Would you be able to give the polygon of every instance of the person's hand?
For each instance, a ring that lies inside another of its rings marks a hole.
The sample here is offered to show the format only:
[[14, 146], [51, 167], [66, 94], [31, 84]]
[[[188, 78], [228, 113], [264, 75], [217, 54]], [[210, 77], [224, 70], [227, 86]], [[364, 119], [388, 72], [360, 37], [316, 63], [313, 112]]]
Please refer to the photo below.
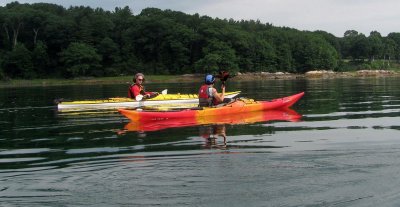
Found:
[[225, 91], [225, 85], [221, 85], [221, 90], [224, 91]]
[[159, 93], [157, 92], [151, 92], [149, 95], [148, 93], [149, 97], [149, 98], [153, 98], [159, 95]]

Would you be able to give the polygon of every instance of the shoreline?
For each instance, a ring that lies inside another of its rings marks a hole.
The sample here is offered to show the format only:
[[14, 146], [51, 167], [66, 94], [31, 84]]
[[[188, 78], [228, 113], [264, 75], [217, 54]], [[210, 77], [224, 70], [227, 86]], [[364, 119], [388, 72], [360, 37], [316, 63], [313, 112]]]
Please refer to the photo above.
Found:
[[338, 72], [323, 70], [316, 70], [312, 71], [309, 71], [304, 74], [296, 74], [280, 72], [273, 73], [263, 72], [251, 73], [247, 73], [239, 74], [232, 79], [241, 80], [252, 80], [273, 79], [302, 79], [300, 78], [307, 79], [325, 79], [344, 78], [348, 78], [381, 77], [400, 77], [400, 73], [394, 71], [384, 70], [362, 70], [351, 72]]
[[[298, 79], [323, 79], [346, 78], [368, 78], [391, 77], [400, 77], [400, 73], [395, 71], [383, 70], [362, 70], [351, 72], [338, 72], [323, 70], [315, 70], [307, 72], [304, 74], [297, 74], [281, 72], [272, 73], [266, 72], [239, 73], [235, 76], [230, 78], [231, 81], [242, 81], [265, 80], [281, 79], [285, 80]], [[131, 80], [132, 76], [118, 76], [116, 77], [103, 77], [101, 78], [87, 77], [75, 79], [44, 79], [22, 80], [18, 80], [0, 81], [0, 88], [21, 87], [53, 86], [76, 85], [110, 84], [129, 84]], [[186, 74], [182, 75], [147, 75], [148, 83], [166, 83], [189, 82], [193, 82], [193, 80], [201, 82], [204, 74]]]

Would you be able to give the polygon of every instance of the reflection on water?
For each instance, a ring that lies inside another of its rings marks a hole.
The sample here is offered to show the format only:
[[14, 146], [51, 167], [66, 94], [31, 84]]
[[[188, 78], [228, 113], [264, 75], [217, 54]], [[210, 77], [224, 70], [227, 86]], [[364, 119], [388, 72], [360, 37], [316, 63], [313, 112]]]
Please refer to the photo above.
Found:
[[[199, 127], [199, 133], [201, 137], [205, 139], [205, 141], [204, 148], [209, 149], [214, 149], [212, 148], [221, 149], [227, 149], [227, 147], [226, 126], [224, 125], [212, 125], [208, 126], [203, 126]], [[221, 142], [218, 141], [218, 138], [222, 138]]]
[[[200, 133], [200, 137], [204, 138], [206, 149], [216, 147], [222, 149], [227, 149], [226, 140], [227, 140], [226, 125], [243, 125], [261, 122], [282, 121], [298, 122], [302, 116], [292, 109], [281, 109], [279, 110], [258, 111], [247, 113], [241, 113], [222, 116], [212, 116], [200, 117], [195, 120], [191, 118], [168, 119], [153, 121], [146, 121], [138, 122], [132, 121], [125, 125], [124, 129], [117, 132], [118, 136], [130, 132], [136, 132], [138, 137], [143, 138], [147, 137], [146, 132], [158, 131], [173, 128], [180, 128], [197, 126]], [[218, 137], [223, 137], [223, 143], [220, 147], [218, 143]]]
[[240, 113], [221, 116], [210, 116], [200, 117], [196, 119], [190, 118], [168, 119], [153, 121], [154, 120], [148, 121], [136, 122], [132, 121], [124, 127], [126, 131], [156, 131], [169, 128], [175, 128], [193, 126], [211, 124], [247, 124], [259, 122], [264, 122], [277, 120], [286, 121], [298, 121], [302, 116], [295, 111], [291, 109], [283, 109], [279, 110], [258, 111], [246, 113]]
[[[292, 109], [281, 109], [279, 110], [258, 111], [247, 113], [242, 113], [223, 116], [213, 116], [201, 117], [196, 120], [189, 118], [168, 119], [153, 121], [131, 122], [125, 125], [124, 129], [117, 132], [118, 135], [122, 135], [128, 132], [136, 132], [138, 137], [143, 138], [147, 137], [146, 132], [149, 132], [163, 130], [171, 128], [180, 128], [197, 126], [200, 133], [200, 137], [204, 138], [206, 149], [216, 147], [222, 149], [227, 149], [226, 140], [227, 140], [226, 125], [243, 125], [261, 122], [282, 121], [298, 122], [302, 116]], [[218, 137], [223, 137], [223, 143], [220, 147], [218, 143]]]
[[[276, 80], [230, 83], [230, 90], [242, 90], [244, 96], [260, 100], [268, 100], [305, 90], [306, 94], [294, 107], [295, 111], [271, 111], [241, 114], [225, 117], [212, 117], [194, 122], [170, 121], [144, 123], [133, 123], [116, 112], [110, 111], [73, 112], [58, 114], [53, 104], [55, 98], [81, 99], [88, 98], [102, 98], [126, 95], [126, 87], [116, 86], [82, 86], [0, 89], [0, 205], [11, 206], [125, 206], [246, 206], [396, 206], [400, 201], [399, 193], [400, 149], [399, 131], [400, 127], [400, 80], [396, 78], [375, 79], [299, 80]], [[149, 85], [156, 91], [168, 88], [171, 93], [183, 92], [188, 93], [198, 89], [191, 84], [155, 84]]]

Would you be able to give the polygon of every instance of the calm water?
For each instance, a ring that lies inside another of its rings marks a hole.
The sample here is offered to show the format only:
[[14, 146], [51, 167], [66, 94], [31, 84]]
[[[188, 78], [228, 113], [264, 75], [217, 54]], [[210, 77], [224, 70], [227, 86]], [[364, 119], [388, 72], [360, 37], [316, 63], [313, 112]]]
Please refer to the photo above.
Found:
[[[179, 127], [152, 131], [136, 131], [128, 120], [115, 112], [57, 113], [52, 101], [57, 98], [75, 99], [100, 98], [126, 95], [126, 85], [43, 87], [35, 87], [0, 89], [0, 206], [396, 206], [400, 205], [400, 78], [379, 78], [375, 79], [298, 80], [276, 80], [253, 82], [228, 82], [229, 91], [241, 90], [244, 96], [260, 100], [267, 100], [305, 91], [306, 95], [292, 108], [303, 117], [295, 122], [288, 120], [259, 120], [255, 123], [228, 124]], [[184, 93], [198, 91], [194, 83], [179, 84], [148, 84], [146, 89], [160, 91], [168, 87], [170, 93], [179, 92]], [[220, 135], [223, 131], [227, 135], [225, 140]]]

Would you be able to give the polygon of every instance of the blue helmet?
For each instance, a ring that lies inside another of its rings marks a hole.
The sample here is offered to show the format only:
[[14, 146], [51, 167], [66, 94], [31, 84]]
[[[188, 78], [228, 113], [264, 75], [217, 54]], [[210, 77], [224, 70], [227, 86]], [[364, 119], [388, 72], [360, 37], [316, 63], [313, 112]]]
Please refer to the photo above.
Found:
[[215, 80], [215, 77], [213, 75], [209, 74], [207, 75], [206, 75], [205, 79], [205, 83], [208, 85], [213, 84]]

